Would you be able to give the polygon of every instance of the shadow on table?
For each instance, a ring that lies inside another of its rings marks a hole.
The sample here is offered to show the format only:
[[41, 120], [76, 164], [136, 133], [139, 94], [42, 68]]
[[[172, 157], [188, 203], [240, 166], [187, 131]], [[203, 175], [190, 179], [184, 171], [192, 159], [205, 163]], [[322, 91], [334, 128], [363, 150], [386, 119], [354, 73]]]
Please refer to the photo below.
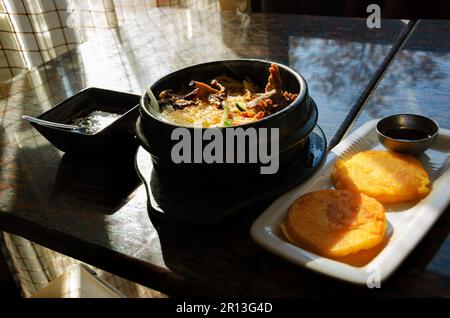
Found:
[[87, 205], [82, 208], [92, 205], [92, 212], [97, 212], [105, 214], [112, 214], [124, 204], [127, 202], [127, 198], [140, 185], [140, 180], [134, 170], [134, 154], [137, 148], [137, 146], [126, 151], [99, 158], [88, 158], [81, 156], [65, 154], [61, 159], [55, 181], [53, 196], [57, 198], [65, 197]]
[[252, 278], [260, 259], [261, 251], [249, 237], [249, 228], [257, 213], [249, 211], [239, 216], [234, 216], [229, 219], [218, 224], [187, 224], [172, 222], [166, 222], [150, 214], [150, 218], [153, 224], [158, 231], [164, 262], [171, 271], [186, 278], [189, 284], [196, 284], [201, 293], [197, 296], [210, 296], [214, 295], [231, 296], [239, 295]]
[[[0, 171], [0, 185], [6, 179], [10, 186], [5, 192], [0, 191], [0, 203], [2, 219], [2, 229], [69, 256], [103, 268], [104, 252], [98, 245], [107, 246], [111, 241], [109, 216], [104, 214], [112, 214], [127, 202], [127, 198], [140, 183], [134, 168], [134, 156], [136, 148], [108, 158], [99, 158], [92, 160], [67, 154], [63, 155], [47, 142], [42, 144], [21, 140], [24, 148], [5, 143], [5, 139], [4, 130], [0, 127], [0, 145], [7, 145], [0, 148], [0, 162], [7, 168]], [[33, 268], [33, 271], [45, 271], [49, 280], [54, 279], [55, 272], [46, 269], [62, 265], [49, 252], [40, 259], [40, 267]], [[19, 276], [27, 277], [29, 268], [26, 263], [23, 268], [18, 268]], [[13, 161], [7, 162], [10, 157]]]
[[[88, 237], [88, 240], [106, 243], [110, 240], [106, 218], [120, 209], [129, 199], [130, 194], [139, 186], [140, 180], [137, 176], [134, 166], [134, 157], [137, 145], [125, 151], [107, 157], [93, 159], [67, 154], [63, 155], [51, 145], [45, 142], [39, 137], [20, 139], [21, 148], [13, 145], [4, 149], [1, 161], [7, 169], [2, 169], [1, 179], [8, 184], [8, 188], [1, 193], [0, 208], [20, 229], [10, 229], [16, 233], [51, 248], [58, 250], [61, 245], [58, 240], [49, 243], [47, 238], [53, 235], [64, 241], [66, 235], [78, 238]], [[22, 136], [17, 134], [16, 139]], [[10, 139], [14, 136], [6, 136]]]

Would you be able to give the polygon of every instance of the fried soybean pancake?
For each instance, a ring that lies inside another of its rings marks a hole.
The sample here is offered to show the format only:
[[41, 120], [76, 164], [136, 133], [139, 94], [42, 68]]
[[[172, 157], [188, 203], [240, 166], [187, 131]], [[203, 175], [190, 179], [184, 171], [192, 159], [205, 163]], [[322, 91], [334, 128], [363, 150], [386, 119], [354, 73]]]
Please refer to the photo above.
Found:
[[327, 257], [342, 257], [356, 252], [374, 247], [383, 241], [387, 225], [383, 205], [376, 200], [363, 194], [346, 190], [323, 190], [309, 193], [298, 198], [288, 210], [288, 214], [281, 227], [287, 239], [296, 245]]
[[379, 151], [371, 150], [358, 153], [347, 160], [338, 160], [336, 164], [336, 171], [334, 175], [335, 187], [339, 189], [346, 189], [360, 192], [376, 199], [382, 203], [396, 203], [405, 202], [421, 198], [427, 195], [430, 191], [429, 187], [430, 181], [427, 173], [420, 162], [412, 156], [389, 151]]

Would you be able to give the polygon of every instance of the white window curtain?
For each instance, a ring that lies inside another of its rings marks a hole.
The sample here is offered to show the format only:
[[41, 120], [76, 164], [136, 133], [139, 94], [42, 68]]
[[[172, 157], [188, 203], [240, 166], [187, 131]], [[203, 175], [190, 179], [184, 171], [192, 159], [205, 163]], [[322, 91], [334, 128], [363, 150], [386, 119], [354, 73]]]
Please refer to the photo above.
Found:
[[218, 8], [218, 0], [0, 0], [0, 83], [14, 76], [39, 65], [73, 48], [86, 39], [86, 31], [93, 29], [97, 31], [106, 30], [117, 27], [124, 20], [133, 19], [138, 12], [164, 6], [203, 9]]

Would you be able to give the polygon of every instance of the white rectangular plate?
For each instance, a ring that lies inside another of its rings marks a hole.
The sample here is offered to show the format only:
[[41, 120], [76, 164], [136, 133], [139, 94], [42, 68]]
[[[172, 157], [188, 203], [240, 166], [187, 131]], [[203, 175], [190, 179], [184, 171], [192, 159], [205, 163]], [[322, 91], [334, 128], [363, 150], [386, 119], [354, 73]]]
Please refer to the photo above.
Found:
[[375, 128], [378, 120], [374, 120], [367, 123], [343, 140], [329, 153], [323, 166], [306, 182], [278, 198], [253, 224], [251, 228], [251, 235], [255, 242], [272, 252], [296, 264], [318, 272], [349, 282], [359, 284], [367, 284], [375, 280], [382, 281], [388, 278], [418, 243], [447, 207], [450, 201], [450, 159], [450, 130], [440, 129], [438, 139], [434, 145], [418, 158], [423, 164], [429, 175], [432, 185], [432, 190], [427, 197], [418, 202], [411, 204], [385, 206], [390, 236], [381, 252], [366, 265], [358, 267], [320, 256], [289, 243], [281, 233], [280, 226], [291, 204], [300, 196], [307, 193], [328, 188], [333, 188], [332, 176], [336, 160], [340, 158], [344, 159], [358, 152], [373, 149], [384, 149], [378, 140]]

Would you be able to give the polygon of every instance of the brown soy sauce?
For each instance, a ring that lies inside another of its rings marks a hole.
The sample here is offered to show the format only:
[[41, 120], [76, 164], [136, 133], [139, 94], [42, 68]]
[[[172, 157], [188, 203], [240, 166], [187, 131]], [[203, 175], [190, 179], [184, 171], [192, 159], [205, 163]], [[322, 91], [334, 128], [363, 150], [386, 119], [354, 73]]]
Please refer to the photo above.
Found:
[[407, 140], [418, 140], [422, 139], [429, 138], [431, 135], [423, 131], [415, 129], [407, 128], [392, 128], [394, 129], [389, 129], [384, 132], [384, 136], [385, 135], [390, 138], [396, 139]]

